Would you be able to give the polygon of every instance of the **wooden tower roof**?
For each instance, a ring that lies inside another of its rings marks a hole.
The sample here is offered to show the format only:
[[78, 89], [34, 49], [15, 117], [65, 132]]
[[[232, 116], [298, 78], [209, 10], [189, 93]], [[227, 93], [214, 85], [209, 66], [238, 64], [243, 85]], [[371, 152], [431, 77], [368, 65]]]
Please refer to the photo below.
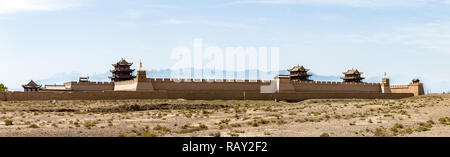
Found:
[[115, 64], [112, 65], [114, 66], [121, 65], [125, 65], [130, 66], [134, 63], [130, 62], [128, 62], [124, 59], [122, 58], [120, 61]]
[[295, 66], [291, 69], [287, 70], [291, 72], [294, 71], [305, 71], [306, 72], [310, 70], [311, 69], [307, 69], [303, 67], [305, 66], [296, 65], [298, 66]]
[[350, 75], [358, 74], [356, 75], [360, 74], [359, 75], [363, 74], [363, 72], [360, 72], [356, 69], [352, 69], [350, 70], [346, 71], [348, 72], [343, 72], [343, 74]]
[[32, 80], [27, 84], [22, 86], [25, 87], [30, 88], [37, 87], [37, 88], [41, 87], [41, 86], [37, 84]]

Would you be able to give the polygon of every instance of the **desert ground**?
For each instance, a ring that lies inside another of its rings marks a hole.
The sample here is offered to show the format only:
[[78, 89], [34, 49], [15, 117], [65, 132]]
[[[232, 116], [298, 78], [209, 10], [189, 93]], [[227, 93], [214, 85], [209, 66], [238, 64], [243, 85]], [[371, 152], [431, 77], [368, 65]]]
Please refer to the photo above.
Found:
[[15, 102], [0, 102], [0, 136], [5, 137], [121, 137], [260, 137], [395, 137], [450, 137], [450, 94], [435, 94], [394, 100], [332, 99], [308, 100], [299, 102], [269, 101], [231, 101], [217, 100], [213, 101], [191, 100], [128, 100], [106, 101], [37, 101]]

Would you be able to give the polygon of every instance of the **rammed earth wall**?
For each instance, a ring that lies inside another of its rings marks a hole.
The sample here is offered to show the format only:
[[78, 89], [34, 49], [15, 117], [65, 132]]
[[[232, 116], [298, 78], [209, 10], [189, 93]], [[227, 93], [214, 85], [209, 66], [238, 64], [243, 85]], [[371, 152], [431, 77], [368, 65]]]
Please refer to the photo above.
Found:
[[294, 85], [295, 92], [316, 92], [323, 93], [323, 92], [327, 93], [331, 92], [338, 93], [343, 93], [341, 92], [348, 93], [356, 92], [361, 93], [382, 93], [381, 90], [381, 84], [375, 83], [356, 83], [336, 82], [316, 81], [312, 81], [310, 82], [293, 82], [293, 87]]
[[0, 101], [6, 101], [6, 92], [0, 92]]
[[202, 80], [200, 82], [193, 80], [178, 82], [172, 81], [168, 79], [152, 79], [150, 80], [146, 80], [151, 82], [155, 91], [242, 91], [255, 92], [259, 92], [262, 85], [270, 85], [270, 82], [255, 81], [255, 82], [250, 81], [246, 80], [241, 82], [236, 81], [234, 82], [228, 82], [227, 80], [223, 80], [219, 81], [215, 80], [214, 82], [208, 82], [208, 80]]
[[309, 99], [336, 99], [347, 98], [370, 99], [397, 99], [414, 96], [410, 93], [280, 93], [266, 94], [254, 92], [225, 92], [221, 91], [213, 92], [189, 92], [185, 91], [165, 92], [115, 92], [109, 91], [111, 92], [14, 92], [0, 93], [0, 100], [5, 101], [19, 101], [42, 100], [111, 100], [134, 99], [177, 99], [200, 100], [276, 100], [286, 100], [299, 101]]
[[114, 89], [114, 83], [112, 82], [68, 82], [64, 85], [69, 87], [74, 91], [113, 91]]

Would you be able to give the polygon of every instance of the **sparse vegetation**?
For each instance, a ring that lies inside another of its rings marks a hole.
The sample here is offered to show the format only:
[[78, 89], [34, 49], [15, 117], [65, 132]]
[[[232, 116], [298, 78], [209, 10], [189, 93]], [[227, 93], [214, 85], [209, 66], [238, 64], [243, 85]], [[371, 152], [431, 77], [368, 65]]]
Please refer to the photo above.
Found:
[[228, 135], [230, 135], [232, 137], [238, 137], [240, 135], [236, 133], [228, 133]]
[[394, 132], [394, 134], [398, 133], [399, 131], [399, 129], [403, 129], [405, 127], [401, 124], [397, 123], [392, 127], [391, 126], [390, 131]]
[[448, 117], [443, 117], [445, 118], [440, 118], [439, 120], [440, 124], [449, 125], [450, 125], [450, 118]]
[[97, 122], [98, 121], [92, 121], [88, 120], [84, 122], [83, 125], [85, 127], [89, 129], [91, 129], [91, 128], [96, 126]]
[[443, 135], [441, 127], [450, 127], [450, 117], [436, 117], [436, 115], [445, 115], [449, 109], [450, 95], [429, 95], [418, 97], [395, 100], [371, 100], [347, 99], [325, 100], [308, 100], [300, 102], [270, 101], [209, 100], [155, 100], [79, 101], [40, 101], [18, 102], [0, 102], [0, 118], [4, 123], [0, 127], [6, 131], [0, 133], [3, 136], [15, 136], [19, 135], [42, 136], [42, 132], [52, 132], [48, 135], [59, 135], [64, 131], [76, 132], [73, 136], [111, 136], [134, 137], [181, 136], [193, 137], [250, 136], [319, 136], [323, 137], [339, 135], [350, 136], [372, 136], [383, 137], [416, 135], [421, 136], [427, 136], [436, 132]]
[[421, 132], [425, 131], [429, 131], [433, 126], [434, 122], [430, 120], [426, 122], [421, 122], [417, 124], [419, 125], [416, 129], [416, 131]]
[[4, 120], [5, 125], [8, 126], [13, 125], [13, 121], [11, 120]]
[[323, 133], [319, 136], [322, 137], [329, 137], [331, 136], [327, 133]]
[[29, 124], [29, 128], [39, 128], [39, 126], [35, 124], [31, 124], [30, 126]]
[[208, 130], [208, 127], [204, 124], [200, 123], [199, 126], [195, 126], [185, 125], [180, 128], [183, 129], [177, 132], [181, 134], [196, 132], [197, 131]]
[[219, 132], [216, 132], [208, 134], [213, 137], [221, 137], [221, 133]]
[[0, 92], [4, 92], [8, 90], [8, 89], [5, 85], [0, 83]]
[[171, 130], [169, 128], [160, 126], [161, 125], [157, 125], [157, 126], [153, 128], [153, 130], [158, 131], [166, 132], [170, 132]]
[[380, 128], [376, 128], [374, 132], [374, 136], [377, 137], [384, 137], [388, 136], [388, 135], [385, 128], [383, 127], [378, 127]]

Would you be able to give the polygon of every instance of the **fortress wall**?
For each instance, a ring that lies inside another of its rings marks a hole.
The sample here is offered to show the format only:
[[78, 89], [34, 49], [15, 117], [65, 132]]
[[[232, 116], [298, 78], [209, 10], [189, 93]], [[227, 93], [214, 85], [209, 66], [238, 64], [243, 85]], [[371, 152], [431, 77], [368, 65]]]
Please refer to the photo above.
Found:
[[403, 85], [405, 86], [401, 85], [403, 86], [390, 86], [392, 94], [393, 93], [410, 93], [410, 90], [408, 85]]
[[[171, 91], [208, 91], [212, 92], [229, 91], [236, 91], [259, 92], [263, 89], [270, 90], [272, 92], [278, 88], [279, 93], [311, 92], [322, 93], [341, 92], [348, 93], [356, 92], [361, 93], [382, 93], [381, 84], [379, 83], [355, 83], [339, 82], [317, 81], [293, 82], [288, 79], [279, 79], [278, 85], [274, 84], [271, 84], [271, 81], [252, 80], [232, 80], [210, 79], [181, 79], [155, 78], [142, 78], [138, 77], [138, 83], [131, 81], [116, 82], [115, 91], [158, 91], [162, 92]], [[266, 91], [265, 93], [271, 93]]]
[[[195, 82], [192, 80], [189, 80], [180, 82], [176, 82], [169, 79], [155, 79], [151, 81], [155, 91], [247, 91], [260, 92], [261, 86], [264, 85], [270, 85], [270, 82], [256, 81], [253, 82], [248, 80], [244, 80], [235, 82], [227, 82], [230, 80], [216, 80], [213, 82], [208, 82], [208, 80], [203, 79], [202, 82]], [[188, 83], [187, 81], [192, 81]]]
[[0, 92], [0, 101], [6, 101], [6, 92]]
[[377, 83], [352, 83], [338, 82], [316, 81], [313, 81], [309, 82], [294, 82], [292, 83], [296, 92], [327, 92], [325, 93], [334, 92], [340, 92], [338, 93], [344, 92], [348, 93], [349, 92], [370, 93], [382, 93], [381, 88], [381, 84]]
[[184, 82], [195, 82], [214, 83], [229, 82], [252, 83], [269, 83], [274, 80], [236, 80], [218, 79], [193, 79], [189, 78], [185, 79], [181, 79], [163, 78], [146, 78], [141, 80], [141, 81], [150, 82], [177, 82], [175, 83]]
[[415, 91], [414, 92], [415, 96], [424, 95], [425, 94], [425, 90], [423, 84], [424, 83], [420, 83], [416, 85], [418, 86], [415, 87]]
[[136, 90], [137, 91], [155, 91], [153, 87], [153, 84], [150, 82], [139, 82], [137, 87]]
[[244, 92], [225, 92], [221, 91], [211, 92], [186, 92], [179, 91], [175, 92], [168, 92], [168, 98], [171, 99], [178, 99], [197, 100], [244, 100]]
[[11, 92], [7, 93], [7, 101], [18, 101], [41, 100], [110, 100], [131, 99], [168, 99], [167, 93], [161, 92], [117, 92], [109, 91], [107, 92]]
[[113, 91], [114, 89], [114, 83], [110, 82], [69, 82], [64, 84], [67, 86], [71, 86], [69, 87], [73, 90], [71, 91]]
[[412, 93], [416, 96], [422, 95], [426, 94], [424, 92], [424, 88], [422, 83], [419, 83], [415, 84], [413, 83], [409, 85], [404, 85], [390, 86], [392, 94], [393, 93]]
[[270, 93], [242, 92], [168, 92], [168, 99], [176, 99], [199, 100], [276, 100], [285, 100], [298, 101], [310, 99], [352, 99], [350, 98], [359, 99], [398, 99], [415, 96], [410, 93], [280, 93]]
[[15, 101], [45, 100], [110, 100], [133, 99], [176, 99], [199, 100], [273, 100], [286, 100], [299, 101], [309, 99], [336, 99], [347, 98], [370, 99], [396, 99], [414, 96], [412, 93], [280, 93], [277, 94], [273, 93], [246, 92], [226, 92], [222, 91], [214, 92], [188, 92], [184, 91], [168, 92], [129, 92], [125, 91], [117, 92], [107, 91], [109, 92], [10, 92], [6, 93], [6, 99], [0, 99], [0, 100]]
[[127, 80], [129, 81], [125, 81], [115, 82], [115, 84], [113, 90], [116, 91], [135, 91], [137, 87], [138, 82], [134, 80]]

